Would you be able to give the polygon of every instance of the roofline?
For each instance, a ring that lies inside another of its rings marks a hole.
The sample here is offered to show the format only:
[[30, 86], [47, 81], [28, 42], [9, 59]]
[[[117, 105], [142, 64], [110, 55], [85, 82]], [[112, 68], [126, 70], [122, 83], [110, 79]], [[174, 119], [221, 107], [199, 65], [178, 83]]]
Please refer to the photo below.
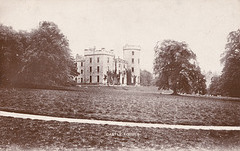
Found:
[[83, 56], [95, 56], [100, 55], [113, 56], [114, 58], [114, 55], [112, 54], [87, 54]]
[[139, 50], [140, 52], [141, 48], [123, 48], [123, 50]]

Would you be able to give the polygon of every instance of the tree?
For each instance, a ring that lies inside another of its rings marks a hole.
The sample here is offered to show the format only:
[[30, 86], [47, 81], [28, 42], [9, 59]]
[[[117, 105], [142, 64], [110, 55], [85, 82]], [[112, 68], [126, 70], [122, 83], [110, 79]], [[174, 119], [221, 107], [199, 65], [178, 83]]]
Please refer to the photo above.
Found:
[[23, 64], [19, 74], [22, 80], [21, 82], [25, 84], [36, 85], [46, 85], [50, 86], [65, 85], [72, 81], [72, 76], [76, 75], [76, 70], [77, 70], [72, 57], [71, 56], [71, 52], [69, 48], [69, 44], [67, 39], [60, 31], [57, 25], [52, 22], [42, 21], [44, 22], [40, 22], [38, 29], [33, 30], [30, 34], [30, 40], [29, 44], [27, 48], [23, 54]]
[[132, 80], [131, 82], [132, 78], [132, 74], [131, 69], [127, 69], [126, 73], [127, 75], [127, 85], [132, 85]]
[[221, 83], [220, 76], [216, 75], [212, 77], [211, 80], [211, 81], [208, 91], [209, 94], [217, 96], [218, 95], [222, 95], [220, 94], [224, 91], [221, 90]]
[[40, 23], [38, 29], [35, 29], [30, 32], [22, 31], [17, 32], [10, 27], [4, 26], [0, 24], [0, 85], [4, 86], [11, 85], [9, 86], [44, 85], [62, 85], [69, 84], [72, 80], [74, 76], [78, 75], [76, 63], [75, 63], [70, 51], [66, 37], [61, 33], [56, 24], [49, 22], [44, 21]]
[[206, 85], [206, 81], [205, 77], [201, 72], [200, 67], [196, 67], [196, 68], [197, 69], [193, 70], [194, 74], [192, 84], [192, 92], [196, 94], [203, 94], [203, 95], [207, 93]]
[[200, 69], [197, 64], [196, 57], [196, 56], [193, 52], [188, 46], [185, 42], [179, 42], [172, 40], [164, 40], [160, 45], [158, 42], [154, 49], [155, 53], [154, 68], [154, 72], [157, 78], [158, 78], [156, 84], [159, 88], [160, 89], [171, 89], [173, 90], [173, 94], [177, 94], [179, 92], [186, 93], [190, 93], [197, 92], [202, 94], [205, 92], [204, 87], [206, 88], [204, 81], [204, 76], [201, 74]]
[[104, 80], [108, 80], [107, 81], [108, 86], [109, 84], [114, 85], [115, 84], [119, 85], [120, 83], [120, 74], [122, 73], [117, 74], [117, 71], [115, 70], [112, 71], [108, 70], [106, 74], [105, 76], [104, 74]]
[[106, 75], [107, 81], [108, 86], [109, 84], [113, 85], [114, 83], [115, 71], [107, 71], [107, 77]]
[[221, 61], [224, 65], [224, 66], [220, 80], [221, 80], [221, 88], [223, 91], [222, 95], [232, 96], [236, 96], [240, 97], [240, 29], [236, 30], [238, 31], [233, 31], [229, 33], [228, 38], [227, 45], [226, 43], [225, 51], [221, 60]]
[[152, 75], [149, 71], [145, 70], [141, 70], [140, 73], [140, 84], [143, 86], [150, 86], [152, 83], [152, 79], [153, 79]]
[[25, 35], [21, 33], [19, 33], [12, 29], [12, 27], [8, 27], [0, 24], [0, 85], [5, 85], [3, 86], [9, 85], [13, 85], [17, 80], [17, 74], [22, 64], [21, 58], [24, 51], [24, 46], [26, 39]]

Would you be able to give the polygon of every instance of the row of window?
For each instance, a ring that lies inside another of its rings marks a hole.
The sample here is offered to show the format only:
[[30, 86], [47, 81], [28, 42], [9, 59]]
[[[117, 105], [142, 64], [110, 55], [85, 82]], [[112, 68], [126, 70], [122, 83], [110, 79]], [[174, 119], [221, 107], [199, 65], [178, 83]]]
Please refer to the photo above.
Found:
[[[100, 81], [100, 77], [98, 75], [97, 77], [97, 83], [101, 82]], [[90, 83], [92, 83], [92, 76], [90, 76]], [[124, 84], [124, 78], [122, 78], [122, 84]], [[83, 83], [84, 82], [82, 77], [81, 79], [81, 83]]]
[[[100, 58], [98, 56], [97, 58], [97, 63], [101, 62], [100, 61]], [[90, 58], [89, 62], [92, 63], [92, 58]], [[108, 56], [107, 61], [107, 63], [109, 63], [109, 59], [110, 60]], [[81, 61], [81, 66], [83, 66], [82, 62]]]
[[[134, 65], [134, 58], [132, 58], [132, 62]], [[138, 59], [138, 65], [140, 63], [140, 59]]]
[[[98, 75], [97, 77], [97, 83], [101, 82], [100, 81], [100, 77]], [[90, 83], [92, 83], [92, 76], [90, 76], [89, 81], [90, 79]], [[124, 78], [122, 78], [122, 84], [124, 84]], [[81, 83], [83, 83], [83, 78], [81, 78]]]
[[[97, 67], [97, 71], [99, 74], [100, 71], [100, 67], [98, 65]], [[90, 65], [90, 72], [92, 72], [92, 67]]]
[[[100, 67], [98, 65], [97, 67], [97, 71], [99, 74], [100, 70]], [[90, 74], [92, 71], [92, 67], [90, 67]], [[132, 67], [132, 72], [134, 72], [134, 67]], [[81, 70], [81, 74], [83, 74], [83, 70]], [[109, 67], [108, 65], [108, 69], [109, 71]], [[119, 71], [120, 73], [120, 70]]]
[[[99, 83], [100, 79], [99, 75], [98, 77], [97, 75], [97, 83]], [[92, 76], [90, 76], [90, 83], [92, 83]]]
[[[99, 84], [100, 80], [100, 77], [98, 75], [97, 77], [97, 81]], [[90, 76], [90, 83], [92, 83], [92, 76]], [[81, 78], [81, 83], [83, 83], [83, 78]]]
[[[97, 71], [99, 74], [100, 70], [100, 67], [98, 65], [97, 67]], [[92, 67], [90, 65], [90, 72], [92, 72]], [[81, 70], [81, 74], [83, 74], [83, 70]]]
[[[97, 63], [99, 63], [99, 56], [97, 59]], [[92, 58], [90, 58], [90, 63], [92, 63]], [[134, 63], [134, 58], [132, 58], [132, 63]], [[140, 63], [140, 59], [138, 59], [138, 65]], [[108, 57], [107, 63], [109, 63], [109, 59]], [[83, 62], [81, 62], [81, 66], [83, 66]], [[119, 65], [119, 67], [120, 67], [120, 66]]]

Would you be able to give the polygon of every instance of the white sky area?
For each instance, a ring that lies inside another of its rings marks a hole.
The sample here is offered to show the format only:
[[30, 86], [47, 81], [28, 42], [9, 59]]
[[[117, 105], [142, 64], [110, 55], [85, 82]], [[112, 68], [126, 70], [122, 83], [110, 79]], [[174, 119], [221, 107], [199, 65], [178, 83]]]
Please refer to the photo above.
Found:
[[83, 55], [84, 49], [91, 47], [111, 49], [115, 50], [116, 55], [122, 57], [122, 49], [125, 44], [141, 45], [141, 68], [152, 72], [153, 68], [154, 52], [154, 47], [158, 41], [162, 41], [165, 39], [172, 39], [178, 41], [185, 41], [197, 56], [197, 59], [202, 70], [208, 71], [209, 70], [220, 73], [222, 69], [220, 62], [220, 56], [224, 51], [228, 33], [236, 30], [240, 28], [240, 0], [77, 0], [0, 0], [0, 23], [7, 26], [11, 26], [16, 30], [30, 30], [36, 28], [40, 21], [52, 21], [57, 24], [60, 29], [69, 40], [70, 48], [74, 57], [77, 53]]

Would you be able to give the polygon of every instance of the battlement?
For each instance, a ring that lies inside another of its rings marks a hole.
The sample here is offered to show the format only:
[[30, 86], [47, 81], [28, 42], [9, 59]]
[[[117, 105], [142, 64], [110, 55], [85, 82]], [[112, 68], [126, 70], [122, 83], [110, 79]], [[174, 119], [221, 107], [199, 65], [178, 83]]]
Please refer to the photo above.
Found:
[[130, 45], [126, 44], [123, 48], [123, 50], [139, 50], [140, 52], [141, 48], [139, 45]]
[[96, 47], [92, 48], [86, 49], [84, 51], [84, 56], [88, 55], [86, 56], [93, 55], [110, 55], [114, 56], [114, 50], [109, 50], [111, 51], [104, 49], [106, 48], [96, 49]]
[[82, 61], [86, 60], [85, 59], [82, 55], [78, 55], [77, 53], [76, 58], [76, 60], [77, 62]]

